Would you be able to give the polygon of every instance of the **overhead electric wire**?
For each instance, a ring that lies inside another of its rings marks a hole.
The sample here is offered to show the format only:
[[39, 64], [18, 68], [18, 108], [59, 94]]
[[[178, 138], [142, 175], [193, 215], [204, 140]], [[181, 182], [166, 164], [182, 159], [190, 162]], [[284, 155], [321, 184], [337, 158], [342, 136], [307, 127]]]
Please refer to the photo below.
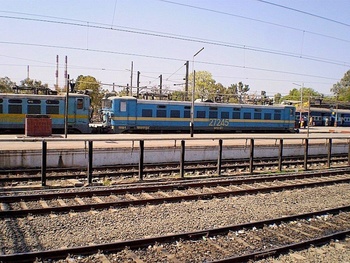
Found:
[[[280, 24], [267, 21], [250, 17], [248, 17], [231, 13], [226, 12], [207, 8], [192, 5], [166, 0], [157, 0], [159, 1], [175, 5], [201, 10], [203, 11], [215, 13], [223, 15], [235, 17], [246, 20], [253, 21], [269, 25], [271, 25], [297, 31], [311, 34], [321, 36], [327, 38], [333, 39], [335, 40], [349, 43], [350, 41], [350, 40], [344, 39], [315, 32], [290, 26]], [[321, 18], [326, 19], [326, 18], [319, 16], [319, 18]], [[337, 22], [331, 19], [330, 20], [330, 21], [335, 22]], [[343, 24], [342, 22], [338, 22], [338, 23]], [[313, 15], [316, 16], [317, 18], [317, 15]], [[268, 3], [270, 2], [265, 2]]]
[[[84, 51], [102, 53], [122, 55], [135, 56], [165, 60], [180, 61], [182, 62], [186, 60], [184, 59], [175, 58], [156, 56], [147, 55], [132, 53], [127, 53], [112, 51], [93, 49], [89, 49], [73, 47], [64, 46], [50, 45], [39, 44], [27, 43], [12, 42], [0, 41], [0, 44], [3, 43], [7, 44], [20, 45], [35, 46], [40, 47], [53, 48], [66, 49]], [[198, 63], [208, 65], [221, 66], [247, 69], [264, 71], [268, 72], [279, 73], [294, 75], [301, 76], [314, 77], [332, 80], [334, 80], [334, 78], [330, 78], [323, 76], [319, 76], [307, 74], [304, 74], [292, 72], [277, 70], [268, 69], [251, 67], [228, 64], [209, 62], [200, 61], [196, 61], [197, 65]], [[159, 77], [155, 78], [156, 79]]]
[[[310, 60], [325, 63], [343, 66], [350, 66], [345, 62], [316, 57], [275, 50], [271, 50], [257, 47], [251, 47], [243, 45], [210, 40], [159, 32], [125, 27], [113, 28], [113, 21], [109, 28], [105, 24], [72, 19], [63, 18], [48, 16], [37, 15], [15, 12], [10, 12], [13, 13], [32, 16], [43, 17], [72, 21], [76, 22], [68, 22], [39, 19], [4, 16], [0, 16], [4, 18], [18, 19], [60, 24], [108, 30], [112, 30], [129, 33], [139, 34], [158, 37], [202, 43], [207, 44], [241, 49], [278, 55]], [[258, 22], [304, 32], [321, 36], [344, 42], [350, 42], [350, 40], [346, 40], [296, 28], [279, 24], [233, 14], [186, 4], [177, 3], [172, 1], [162, 0], [158, 0], [164, 2], [202, 10], [227, 15]], [[163, 59], [179, 61], [185, 61], [181, 59], [161, 57], [155, 56], [112, 51], [83, 48], [69, 47], [39, 44], [9, 42], [3, 41], [2, 44], [19, 44], [45, 47], [60, 48], [96, 52], [117, 54], [122, 55], [137, 56], [158, 59]], [[259, 70], [286, 74], [322, 78], [331, 80], [335, 79], [321, 76], [316, 76], [307, 74], [303, 74], [285, 71], [267, 69], [224, 64], [209, 62], [205, 62], [195, 61], [198, 63], [221, 66], [236, 67], [254, 70]], [[261, 0], [256, 0], [264, 3], [278, 6], [284, 8], [303, 13], [334, 22], [349, 26], [349, 25], [330, 19], [295, 9]], [[169, 78], [182, 68], [183, 66], [173, 74]]]
[[217, 42], [210, 40], [205, 39], [195, 38], [184, 36], [176, 35], [161, 33], [152, 33], [147, 31], [145, 32], [128, 29], [114, 28], [89, 24], [88, 25], [70, 22], [56, 21], [40, 19], [18, 17], [4, 16], [0, 15], [0, 19], [1, 18], [15, 19], [41, 22], [70, 25], [73, 26], [85, 27], [101, 29], [109, 30], [113, 30], [121, 32], [138, 34], [156, 37], [158, 37], [179, 40], [199, 43], [226, 47], [247, 50], [251, 51], [264, 53], [277, 55], [303, 59], [330, 64], [342, 66], [346, 66], [350, 67], [350, 65], [345, 62], [310, 56], [302, 55], [294, 53], [268, 49], [238, 44], [233, 43]]
[[331, 22], [335, 23], [348, 27], [350, 27], [350, 24], [349, 24], [342, 22], [329, 18], [315, 14], [308, 12], [297, 9], [282, 5], [278, 4], [263, 0], [255, 0], [266, 4], [267, 4], [275, 6], [286, 9], [292, 11], [297, 12], [314, 17]]

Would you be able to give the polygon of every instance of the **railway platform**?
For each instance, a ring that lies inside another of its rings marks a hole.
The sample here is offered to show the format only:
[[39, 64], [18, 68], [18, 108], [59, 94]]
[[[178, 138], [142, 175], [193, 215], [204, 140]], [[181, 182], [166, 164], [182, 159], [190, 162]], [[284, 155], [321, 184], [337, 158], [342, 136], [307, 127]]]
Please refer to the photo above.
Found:
[[193, 138], [188, 134], [108, 134], [68, 135], [66, 139], [62, 134], [48, 137], [27, 137], [23, 135], [0, 135], [0, 168], [28, 168], [41, 167], [44, 154], [47, 167], [86, 167], [91, 163], [96, 167], [120, 164], [138, 164], [140, 157], [140, 146], [141, 142], [144, 149], [144, 163], [177, 162], [183, 153], [186, 161], [213, 160], [218, 159], [218, 151], [221, 146], [222, 159], [242, 159], [251, 157], [254, 151], [254, 158], [259, 158], [279, 156], [283, 147], [283, 156], [305, 155], [306, 150], [309, 155], [325, 154], [329, 152], [336, 154], [349, 153], [350, 128], [338, 127], [311, 127], [307, 129], [301, 129], [300, 133], [290, 134], [267, 134], [257, 133], [245, 134], [241, 133], [231, 134], [195, 134]]

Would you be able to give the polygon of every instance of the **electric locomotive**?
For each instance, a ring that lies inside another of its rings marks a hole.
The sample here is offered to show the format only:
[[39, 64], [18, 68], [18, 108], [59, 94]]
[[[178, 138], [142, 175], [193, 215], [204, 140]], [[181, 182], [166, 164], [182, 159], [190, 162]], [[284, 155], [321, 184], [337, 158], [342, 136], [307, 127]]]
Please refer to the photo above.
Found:
[[132, 133], [185, 132], [190, 132], [190, 124], [193, 118], [194, 130], [196, 133], [203, 132], [211, 133], [214, 132], [295, 132], [295, 107], [290, 105], [259, 105], [204, 102], [194, 102], [193, 117], [191, 113], [191, 102], [184, 101], [146, 100], [140, 100], [133, 97], [118, 97], [114, 96], [108, 98], [109, 103], [105, 103], [106, 106], [101, 111], [105, 127], [110, 127], [113, 133]]
[[[52, 131], [56, 133], [60, 133], [64, 132], [65, 108], [66, 95], [48, 95], [26, 94], [10, 94], [0, 93], [0, 133], [23, 133], [25, 128], [25, 123], [26, 115], [48, 115], [52, 120]], [[91, 130], [89, 124], [91, 115], [90, 102], [90, 96], [82, 94], [70, 93], [68, 101], [68, 132], [73, 133], [90, 133]]]

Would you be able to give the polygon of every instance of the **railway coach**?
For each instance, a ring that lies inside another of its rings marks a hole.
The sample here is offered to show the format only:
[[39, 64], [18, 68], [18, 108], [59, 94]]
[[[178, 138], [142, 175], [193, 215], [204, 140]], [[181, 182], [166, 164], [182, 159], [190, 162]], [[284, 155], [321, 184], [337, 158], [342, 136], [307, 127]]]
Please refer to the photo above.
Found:
[[340, 126], [349, 127], [350, 125], [350, 110], [346, 109], [342, 109], [326, 108], [310, 107], [310, 113], [307, 109], [307, 111], [298, 112], [296, 114], [297, 121], [299, 119], [299, 115], [303, 116], [305, 118], [311, 117], [310, 118], [312, 122], [311, 125], [314, 126], [334, 126], [336, 121], [336, 126]]
[[[194, 132], [295, 132], [295, 107], [288, 105], [280, 105], [276, 106], [268, 105], [231, 104], [207, 102], [194, 102]], [[104, 125], [110, 126], [113, 133], [138, 133], [142, 132], [146, 133], [167, 132], [189, 132], [191, 119], [191, 102], [187, 102], [155, 100], [139, 100], [133, 97], [118, 97], [115, 96], [107, 98], [108, 102], [102, 111]]]
[[[23, 133], [25, 129], [25, 120], [27, 114], [42, 115], [48, 115], [52, 120], [52, 128], [53, 132], [58, 133], [64, 132], [65, 107], [66, 95], [47, 95], [25, 94], [8, 94], [0, 93], [0, 133]], [[68, 131], [71, 133], [90, 133], [89, 123], [90, 117], [90, 97], [87, 95], [71, 93], [70, 92], [68, 102]]]

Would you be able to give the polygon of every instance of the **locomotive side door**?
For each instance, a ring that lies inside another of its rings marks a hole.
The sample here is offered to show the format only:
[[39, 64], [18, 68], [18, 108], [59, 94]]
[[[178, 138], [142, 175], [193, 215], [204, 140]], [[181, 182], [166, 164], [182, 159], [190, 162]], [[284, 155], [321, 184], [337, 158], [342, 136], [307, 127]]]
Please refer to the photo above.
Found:
[[122, 125], [124, 125], [128, 127], [133, 126], [135, 126], [136, 120], [136, 99], [127, 99], [123, 100], [120, 100], [120, 115], [122, 118], [120, 119], [125, 121], [122, 121]]

